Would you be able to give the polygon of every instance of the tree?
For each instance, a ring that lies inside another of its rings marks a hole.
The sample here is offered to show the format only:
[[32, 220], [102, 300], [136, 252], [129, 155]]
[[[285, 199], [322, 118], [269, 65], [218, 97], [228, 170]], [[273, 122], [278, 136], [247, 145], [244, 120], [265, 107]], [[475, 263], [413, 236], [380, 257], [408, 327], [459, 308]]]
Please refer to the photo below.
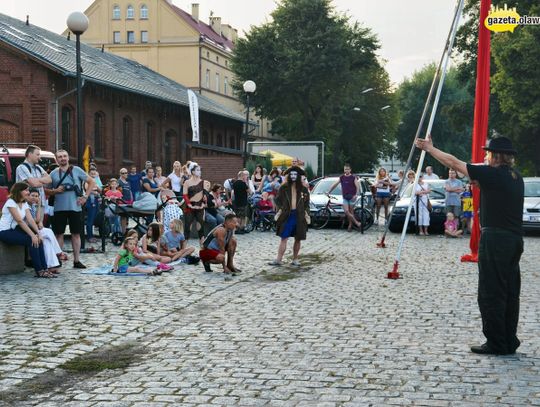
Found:
[[[451, 68], [447, 73], [440, 99], [437, 112], [431, 133], [435, 144], [440, 148], [459, 157], [470, 157], [471, 143], [473, 107], [472, 99], [465, 85], [458, 80], [457, 76], [458, 72], [455, 68]], [[401, 113], [401, 121], [397, 130], [397, 144], [399, 157], [405, 161], [408, 157], [416, 132], [436, 68], [435, 64], [430, 64], [419, 71], [415, 72], [411, 78], [404, 81], [397, 90], [397, 99]], [[427, 154], [425, 164], [433, 166], [436, 172], [444, 174], [445, 168]], [[429, 115], [425, 121], [420, 137], [424, 137], [429, 119]], [[419, 151], [414, 158], [418, 159]]]
[[[337, 14], [331, 6], [330, 0], [282, 0], [272, 15], [272, 22], [251, 28], [245, 39], [238, 39], [232, 61], [232, 68], [237, 79], [232, 85], [242, 98], [242, 83], [248, 79], [256, 81], [257, 89], [251, 101], [258, 115], [271, 119], [274, 130], [288, 140], [324, 140], [327, 146], [327, 167], [331, 171], [342, 166], [334, 158], [348, 156], [354, 167], [363, 167], [368, 164], [350, 152], [351, 143], [358, 145], [369, 144], [374, 139], [384, 146], [382, 139], [387, 129], [385, 120], [378, 121], [378, 110], [387, 103], [365, 105], [361, 116], [369, 115], [380, 123], [380, 130], [377, 134], [357, 131], [358, 120], [352, 116], [353, 109], [359, 101], [362, 90], [370, 87], [376, 89], [365, 96], [380, 102], [391, 100], [388, 92], [389, 82], [375, 54], [379, 46], [376, 38], [370, 30], [350, 21], [348, 17]], [[377, 149], [370, 157], [379, 158]]]
[[[538, 86], [540, 75], [537, 68], [537, 63], [540, 53], [538, 45], [540, 38], [540, 26], [523, 26], [516, 28], [515, 32], [492, 33], [491, 56], [491, 82], [492, 96], [490, 100], [490, 134], [500, 134], [512, 138], [518, 152], [518, 165], [524, 174], [540, 175], [540, 90]], [[467, 87], [469, 93], [473, 96], [475, 87], [479, 12], [479, 1], [468, 0], [464, 12], [467, 17], [466, 23], [459, 30], [456, 45], [462, 56], [462, 62], [459, 66], [459, 78]], [[516, 7], [519, 15], [540, 15], [540, 6], [537, 0], [509, 1], [494, 0], [492, 4], [503, 7], [506, 2], [511, 7]]]

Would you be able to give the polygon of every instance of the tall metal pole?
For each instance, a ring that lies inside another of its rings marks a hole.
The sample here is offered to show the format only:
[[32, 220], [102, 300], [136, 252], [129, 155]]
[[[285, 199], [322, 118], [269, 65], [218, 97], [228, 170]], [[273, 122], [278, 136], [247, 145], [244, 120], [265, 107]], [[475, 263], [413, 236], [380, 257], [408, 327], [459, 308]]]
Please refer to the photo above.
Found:
[[82, 86], [81, 63], [80, 38], [80, 33], [75, 33], [76, 37], [76, 69], [77, 91], [77, 107], [76, 105], [77, 113], [77, 149], [78, 165], [83, 169], [83, 164], [82, 160], [84, 147], [84, 122], [83, 124], [84, 117], [82, 107], [83, 102], [82, 97]]
[[250, 100], [249, 93], [247, 93], [247, 107], [246, 116], [245, 131], [244, 136], [243, 157], [243, 168], [247, 167], [246, 166], [247, 158], [247, 149], [249, 129], [249, 118], [250, 104]]

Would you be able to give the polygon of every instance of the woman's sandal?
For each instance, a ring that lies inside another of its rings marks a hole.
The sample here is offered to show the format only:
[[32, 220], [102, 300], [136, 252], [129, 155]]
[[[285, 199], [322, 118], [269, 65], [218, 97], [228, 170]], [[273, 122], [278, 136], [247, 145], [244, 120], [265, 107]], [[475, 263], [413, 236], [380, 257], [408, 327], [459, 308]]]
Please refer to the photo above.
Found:
[[57, 278], [57, 276], [47, 270], [43, 270], [42, 271], [38, 271], [34, 272], [36, 273], [35, 277], [40, 278]]
[[154, 276], [161, 275], [162, 273], [162, 271], [157, 269], [155, 269], [152, 271], [152, 275]]
[[49, 272], [56, 275], [60, 274], [60, 272], [58, 268], [52, 268], [48, 269], [48, 271]]

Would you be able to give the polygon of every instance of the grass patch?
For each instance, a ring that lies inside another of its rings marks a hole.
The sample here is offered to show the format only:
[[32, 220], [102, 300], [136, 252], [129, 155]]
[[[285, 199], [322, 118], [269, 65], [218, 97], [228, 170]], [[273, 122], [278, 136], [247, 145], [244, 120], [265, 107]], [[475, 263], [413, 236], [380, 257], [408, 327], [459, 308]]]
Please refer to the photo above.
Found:
[[266, 280], [272, 282], [279, 282], [291, 280], [299, 277], [299, 274], [295, 273], [278, 273], [274, 274], [266, 274], [262, 277]]
[[87, 355], [80, 356], [68, 361], [58, 367], [70, 372], [81, 373], [93, 373], [107, 370], [124, 369], [130, 365], [133, 361], [138, 360], [138, 356], [134, 350], [135, 345], [132, 344], [119, 347], [107, 349], [97, 352], [93, 352]]
[[327, 253], [308, 253], [310, 254], [300, 255], [299, 258], [300, 262], [302, 265], [302, 267], [307, 266], [314, 266], [329, 262], [333, 260], [334, 255]]

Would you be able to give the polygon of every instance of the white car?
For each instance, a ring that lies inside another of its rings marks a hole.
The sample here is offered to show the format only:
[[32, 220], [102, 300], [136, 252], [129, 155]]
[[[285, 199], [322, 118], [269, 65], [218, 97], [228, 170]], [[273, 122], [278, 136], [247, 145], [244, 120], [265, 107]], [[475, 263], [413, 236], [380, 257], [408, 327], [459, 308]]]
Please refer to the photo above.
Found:
[[523, 224], [523, 229], [526, 231], [540, 231], [540, 177], [526, 177], [524, 180], [524, 195]]

